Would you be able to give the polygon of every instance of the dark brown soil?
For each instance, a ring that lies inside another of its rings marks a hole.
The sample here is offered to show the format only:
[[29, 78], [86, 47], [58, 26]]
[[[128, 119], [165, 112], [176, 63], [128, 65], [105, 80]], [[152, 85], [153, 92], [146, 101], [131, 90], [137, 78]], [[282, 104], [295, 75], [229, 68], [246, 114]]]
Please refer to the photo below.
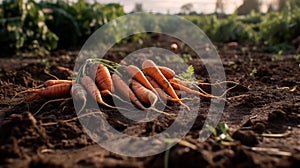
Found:
[[[227, 80], [241, 83], [227, 94], [227, 100], [222, 119], [229, 127], [233, 141], [226, 144], [218, 141], [212, 136], [204, 142], [199, 142], [197, 138], [203, 126], [210, 103], [208, 99], [202, 98], [201, 105], [199, 109], [198, 116], [193, 126], [183, 140], [194, 147], [181, 143], [176, 145], [166, 152], [153, 156], [141, 158], [128, 157], [112, 153], [100, 147], [84, 132], [77, 119], [67, 123], [63, 121], [77, 116], [71, 99], [47, 104], [37, 115], [33, 114], [49, 99], [45, 98], [29, 102], [25, 101], [28, 94], [18, 96], [12, 99], [15, 94], [26, 89], [38, 86], [48, 79], [54, 79], [45, 70], [61, 79], [68, 79], [71, 75], [66, 71], [60, 69], [59, 65], [73, 70], [74, 61], [77, 56], [78, 51], [57, 51], [43, 57], [17, 58], [11, 58], [1, 59], [0, 72], [0, 167], [123, 167], [163, 167], [167, 162], [169, 167], [298, 167], [300, 163], [300, 80], [300, 62], [291, 55], [274, 56], [258, 50], [259, 46], [240, 46], [233, 48], [229, 48], [224, 45], [218, 45], [218, 49], [224, 65]], [[112, 126], [118, 130], [129, 135], [140, 136], [148, 136], [163, 131], [174, 121], [173, 117], [163, 116], [148, 123], [138, 125], [130, 123], [125, 118], [111, 110], [103, 108], [103, 112], [107, 114], [107, 119]], [[121, 58], [140, 48], [155, 46], [169, 48], [172, 42], [179, 42], [175, 40], [161, 36], [156, 36], [151, 39], [145, 40], [143, 44], [131, 43], [114, 47], [108, 52], [107, 57], [114, 61], [119, 62]], [[194, 65], [197, 78], [206, 82], [210, 82], [205, 68], [197, 58], [184, 47], [175, 52], [180, 55], [189, 54], [195, 59], [187, 63]], [[262, 133], [269, 134], [276, 134], [289, 133], [289, 135], [281, 138], [270, 138], [258, 136]], [[171, 68], [178, 72], [182, 71], [182, 67], [170, 64]], [[253, 151], [249, 147], [258, 147], [256, 149], [267, 149], [267, 151]], [[57, 124], [48, 126], [43, 123], [57, 122]], [[272, 152], [272, 147], [283, 152]], [[174, 104], [170, 104], [174, 109], [179, 108]], [[187, 102], [188, 106], [193, 107], [191, 102]], [[105, 131], [103, 127], [98, 130]], [[209, 91], [209, 87], [204, 89]]]

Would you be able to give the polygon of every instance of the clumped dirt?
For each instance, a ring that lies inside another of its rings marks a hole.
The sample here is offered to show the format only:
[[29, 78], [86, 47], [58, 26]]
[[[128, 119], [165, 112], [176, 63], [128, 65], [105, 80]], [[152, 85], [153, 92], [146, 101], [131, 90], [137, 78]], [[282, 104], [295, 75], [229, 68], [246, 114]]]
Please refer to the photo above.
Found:
[[[201, 106], [197, 107], [193, 101], [186, 101], [190, 108], [198, 108], [198, 115], [191, 129], [183, 139], [184, 143], [180, 143], [174, 146], [170, 150], [154, 156], [144, 157], [129, 157], [115, 154], [104, 149], [95, 143], [86, 133], [78, 120], [64, 122], [77, 116], [71, 99], [49, 103], [36, 114], [42, 105], [50, 99], [44, 98], [30, 102], [26, 101], [28, 94], [12, 97], [18, 92], [41, 85], [46, 79], [54, 79], [49, 73], [61, 79], [70, 79], [71, 74], [67, 70], [63, 70], [61, 66], [72, 70], [79, 51], [56, 51], [47, 56], [24, 58], [11, 58], [1, 59], [0, 70], [0, 156], [0, 167], [135, 167], [163, 167], [167, 165], [173, 167], [298, 167], [300, 163], [300, 77], [300, 61], [289, 55], [274, 56], [261, 51], [258, 46], [248, 46], [228, 47], [220, 43], [217, 47], [225, 68], [226, 80], [241, 83], [227, 93], [227, 100], [221, 121], [227, 124], [233, 141], [225, 143], [218, 141], [211, 135], [205, 142], [200, 142], [198, 138], [203, 126], [210, 103], [209, 99], [201, 98]], [[137, 124], [131, 122], [115, 110], [100, 107], [101, 111], [105, 114], [107, 121], [117, 130], [132, 136], [148, 136], [159, 133], [167, 129], [174, 121], [174, 117], [161, 115], [157, 118], [147, 123]], [[141, 43], [129, 43], [113, 47], [105, 57], [118, 62], [124, 57], [137, 49], [154, 46], [169, 49], [173, 42], [180, 44], [180, 41], [163, 36], [154, 36]], [[190, 53], [192, 60], [186, 61], [195, 67], [195, 76], [205, 82], [210, 81], [205, 68], [198, 57], [184, 45], [180, 45], [179, 49], [175, 53], [183, 57]], [[287, 136], [276, 138], [261, 137], [260, 134], [286, 134]], [[174, 63], [168, 65], [177, 72], [184, 71], [183, 67], [178, 66]], [[174, 104], [167, 104], [172, 108], [165, 111], [173, 114], [179, 107]], [[99, 127], [95, 128], [100, 133], [105, 130], [99, 121]], [[87, 117], [97, 122], [97, 117], [92, 115]], [[205, 91], [210, 91], [210, 87], [202, 86]], [[110, 139], [109, 135], [104, 135], [101, 139]], [[110, 103], [110, 98], [104, 99]]]

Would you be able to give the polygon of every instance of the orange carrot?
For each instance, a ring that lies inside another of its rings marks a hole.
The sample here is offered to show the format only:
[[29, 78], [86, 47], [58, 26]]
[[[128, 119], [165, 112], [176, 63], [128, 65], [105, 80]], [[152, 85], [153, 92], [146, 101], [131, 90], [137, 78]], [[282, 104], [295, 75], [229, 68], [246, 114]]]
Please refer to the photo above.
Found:
[[51, 86], [58, 84], [73, 84], [73, 81], [71, 80], [47, 80], [44, 84], [46, 87]]
[[160, 97], [161, 98], [168, 101], [176, 102], [178, 100], [174, 99], [163, 91], [154, 79], [149, 76], [146, 76], [147, 79], [154, 88], [154, 90], [155, 88]]
[[169, 79], [170, 82], [172, 86], [175, 90], [181, 90], [186, 92], [192, 94], [198, 95], [203, 97], [210, 98], [215, 97], [209, 94], [205, 94], [195, 90], [193, 90], [183, 85], [179, 84], [177, 80], [173, 79]]
[[157, 96], [150, 90], [145, 87], [140, 83], [133, 79], [130, 81], [132, 90], [135, 94], [138, 99], [144, 104], [147, 106], [145, 107], [150, 107], [154, 105], [157, 101]]
[[112, 108], [116, 108], [104, 102], [103, 100], [100, 92], [93, 80], [88, 76], [83, 76], [81, 79], [81, 83], [88, 92], [97, 102], [98, 103], [104, 106]]
[[102, 90], [107, 90], [111, 92], [115, 92], [114, 91], [113, 85], [110, 73], [107, 67], [102, 64], [99, 64], [97, 69], [96, 71], [95, 82], [101, 91]]
[[151, 77], [161, 86], [163, 90], [178, 102], [181, 104], [182, 104], [181, 100], [180, 100], [169, 82], [161, 72], [158, 68], [156, 64], [151, 60], [145, 60], [142, 65], [143, 70], [146, 74], [147, 75]]
[[67, 96], [70, 94], [70, 90], [72, 85], [71, 84], [61, 83], [62, 84], [58, 84], [44, 88], [43, 88], [38, 92], [37, 92], [40, 96], [54, 98], [59, 98]]
[[128, 74], [135, 80], [141, 84], [148, 89], [152, 91], [156, 94], [158, 95], [156, 91], [146, 78], [142, 71], [137, 67], [133, 65], [128, 65], [126, 69]]
[[101, 90], [100, 92], [102, 96], [112, 96], [112, 93], [108, 90]]
[[74, 71], [68, 68], [61, 66], [57, 66], [56, 68], [61, 71], [64, 71], [71, 75], [72, 73], [73, 75]]
[[132, 102], [139, 108], [143, 110], [147, 110], [146, 109], [138, 99], [133, 92], [129, 87], [118, 75], [114, 74], [112, 74], [112, 77], [113, 83], [118, 91], [125, 97]]
[[27, 101], [31, 101], [43, 98], [41, 96], [40, 97], [38, 93], [33, 93], [28, 99], [27, 97]]
[[158, 66], [158, 67], [161, 72], [167, 79], [171, 79], [175, 77], [175, 72], [171, 69], [167, 67], [163, 66]]
[[69, 84], [61, 83], [62, 84], [53, 85], [48, 87], [37, 89], [31, 89], [23, 91], [17, 94], [28, 93], [33, 93], [33, 95], [28, 99], [31, 101], [35, 99], [43, 97], [52, 98], [59, 98], [69, 96], [71, 87], [73, 85]]

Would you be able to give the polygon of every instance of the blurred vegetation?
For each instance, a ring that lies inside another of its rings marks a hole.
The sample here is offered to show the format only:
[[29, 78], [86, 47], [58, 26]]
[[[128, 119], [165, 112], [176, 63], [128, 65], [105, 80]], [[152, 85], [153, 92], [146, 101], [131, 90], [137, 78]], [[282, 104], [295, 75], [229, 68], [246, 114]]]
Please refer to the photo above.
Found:
[[217, 14], [207, 15], [182, 15], [187, 19], [194, 23], [202, 29], [212, 41], [217, 42], [223, 43], [232, 42], [238, 42], [244, 44], [261, 44], [265, 46], [268, 52], [278, 53], [279, 51], [283, 51], [294, 52], [295, 48], [292, 45], [292, 41], [297, 38], [300, 34], [300, 5], [291, 5], [288, 0], [285, 8], [285, 9], [281, 11], [273, 11], [266, 14], [259, 13], [254, 10], [251, 11], [250, 14], [244, 15], [237, 15], [237, 13], [227, 16], [224, 18], [217, 18]]
[[[78, 49], [88, 39], [90, 35], [107, 22], [124, 15], [123, 7], [118, 4], [102, 4], [97, 2], [89, 3], [85, 0], [79, 0], [76, 2], [69, 2], [62, 0], [50, 1], [52, 0], [44, 0], [37, 2], [30, 0], [3, 0], [0, 6], [0, 56], [6, 55], [10, 56], [18, 53], [31, 52], [47, 52], [58, 48], [71, 49]], [[238, 9], [236, 14], [219, 16], [217, 13], [208, 15], [193, 13], [192, 15], [188, 14], [179, 14], [195, 24], [204, 31], [211, 40], [218, 43], [237, 42], [244, 44], [258, 44], [266, 46], [270, 52], [278, 53], [280, 51], [293, 51], [295, 48], [290, 43], [300, 35], [300, 10], [298, 1], [292, 0], [286, 0], [277, 11], [273, 10], [265, 15], [254, 10], [249, 11], [244, 15], [238, 15]], [[145, 13], [135, 21], [127, 21], [126, 31], [133, 32], [133, 29], [142, 31], [147, 30], [175, 31], [178, 27], [177, 23], [171, 20], [158, 20], [151, 15]], [[125, 33], [117, 24], [114, 33], [109, 33], [103, 38], [109, 40], [114, 38], [117, 42]], [[132, 36], [131, 40], [140, 40], [145, 37], [145, 34]], [[136, 6], [136, 11], [142, 11], [141, 4]], [[193, 7], [188, 5], [184, 11], [188, 11]]]
[[5, 53], [8, 54], [15, 54], [14, 51], [47, 51], [56, 48], [57, 44], [58, 38], [53, 32], [49, 31], [47, 25], [45, 24], [46, 18], [42, 11], [34, 1], [29, 0], [26, 4], [24, 0], [4, 0], [0, 6], [1, 10], [0, 17], [0, 46], [1, 54]]
[[79, 0], [76, 2], [69, 3], [66, 1], [60, 0], [54, 1], [46, 0], [38, 2], [31, 0], [3, 0], [0, 6], [0, 55], [8, 56], [28, 52], [46, 52], [58, 48], [68, 48], [66, 49], [76, 48], [82, 45], [90, 35], [100, 27], [111, 20], [123, 15], [124, 15], [123, 8], [120, 4], [110, 4], [104, 5], [97, 2], [89, 3], [84, 0]]

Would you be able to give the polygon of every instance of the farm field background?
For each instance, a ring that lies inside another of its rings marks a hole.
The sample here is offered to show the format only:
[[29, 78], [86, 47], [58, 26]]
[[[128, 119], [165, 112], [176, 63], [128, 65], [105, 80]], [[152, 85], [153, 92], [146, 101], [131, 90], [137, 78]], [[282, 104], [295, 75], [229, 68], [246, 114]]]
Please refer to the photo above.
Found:
[[[0, 167], [184, 167], [298, 167], [300, 163], [300, 92], [299, 88], [300, 64], [299, 47], [300, 41], [300, 8], [297, 1], [288, 1], [280, 11], [274, 9], [267, 14], [255, 10], [243, 15], [236, 13], [228, 15], [223, 13], [199, 14], [194, 11], [183, 11], [177, 15], [185, 18], [201, 28], [212, 41], [218, 51], [224, 66], [227, 81], [240, 83], [227, 93], [223, 116], [216, 130], [212, 129], [213, 134], [203, 143], [197, 139], [203, 127], [211, 103], [209, 99], [201, 97], [200, 107], [190, 99], [183, 102], [193, 109], [198, 109], [198, 114], [194, 124], [182, 141], [163, 153], [153, 156], [137, 158], [115, 154], [104, 149], [95, 143], [86, 133], [77, 119], [66, 121], [77, 116], [72, 99], [48, 103], [40, 110], [41, 106], [51, 99], [45, 98], [28, 101], [29, 94], [24, 94], [14, 97], [16, 93], [42, 85], [47, 79], [71, 79], [75, 61], [81, 47], [91, 34], [106, 23], [126, 14], [123, 7], [119, 4], [88, 3], [82, 0], [74, 3], [43, 1], [39, 2], [18, 0], [14, 1], [6, 0], [0, 6], [0, 108]], [[182, 41], [163, 34], [153, 33], [140, 33], [124, 39], [119, 38], [125, 33], [120, 31], [102, 38], [119, 40], [104, 56], [113, 62], [120, 63], [128, 55], [137, 50], [148, 47], [158, 47], [171, 50], [182, 59], [168, 59], [168, 66], [178, 74], [185, 72], [186, 68], [181, 66], [183, 60], [185, 64], [194, 66], [193, 75], [198, 79], [209, 84], [210, 79], [202, 60]], [[148, 123], [134, 123], [129, 121], [116, 110], [100, 107], [110, 125], [122, 133], [134, 136], [150, 136], [166, 130], [174, 120], [175, 116], [161, 115]], [[152, 14], [144, 13], [138, 22], [153, 22], [153, 26], [159, 31], [174, 23], [167, 21], [158, 24]], [[171, 114], [178, 110], [178, 104], [169, 102], [169, 108], [164, 111]], [[212, 87], [219, 87], [215, 85], [199, 85], [204, 91], [209, 93]], [[100, 121], [96, 129], [100, 132], [105, 130]], [[138, 61], [143, 60], [150, 53], [143, 53]], [[97, 121], [97, 114], [86, 117]], [[110, 97], [104, 97], [105, 102], [113, 103]], [[179, 45], [176, 49], [171, 48], [172, 44]], [[142, 30], [147, 28], [137, 26], [135, 28]], [[121, 139], [122, 144], [131, 143]], [[141, 10], [138, 4], [135, 12]], [[233, 87], [230, 83], [226, 87]], [[108, 136], [103, 138], [113, 138]]]

